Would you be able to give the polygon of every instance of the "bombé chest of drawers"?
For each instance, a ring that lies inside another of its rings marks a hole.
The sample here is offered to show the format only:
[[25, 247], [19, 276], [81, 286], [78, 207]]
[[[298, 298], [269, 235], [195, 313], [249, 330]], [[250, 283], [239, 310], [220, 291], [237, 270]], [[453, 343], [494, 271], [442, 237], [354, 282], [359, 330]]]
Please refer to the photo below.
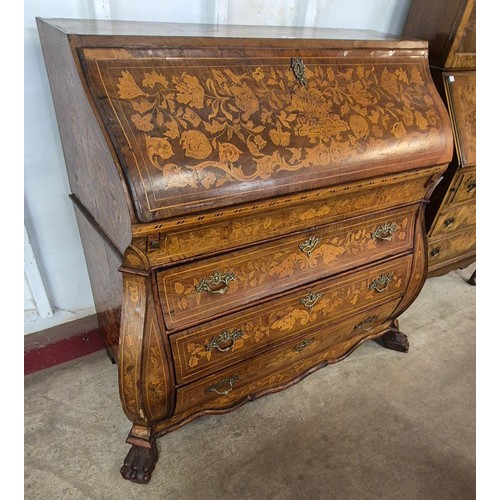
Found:
[[374, 33], [290, 28], [202, 26], [169, 24], [37, 19], [60, 132], [70, 184], [99, 320], [110, 357], [117, 362], [121, 403], [133, 426], [126, 441], [132, 445], [121, 471], [124, 478], [146, 484], [158, 458], [156, 439], [203, 414], [226, 412], [260, 396], [285, 388], [317, 369], [341, 359], [366, 340], [378, 338], [385, 347], [407, 352], [408, 340], [399, 330], [397, 318], [419, 294], [428, 268], [423, 208], [452, 156], [452, 137], [448, 115], [429, 74], [426, 42], [397, 39]]

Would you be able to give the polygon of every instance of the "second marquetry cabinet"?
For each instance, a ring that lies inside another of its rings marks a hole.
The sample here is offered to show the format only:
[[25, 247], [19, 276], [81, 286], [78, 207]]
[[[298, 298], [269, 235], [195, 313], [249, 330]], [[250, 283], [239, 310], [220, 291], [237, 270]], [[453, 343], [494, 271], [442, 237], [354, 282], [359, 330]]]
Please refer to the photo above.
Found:
[[[429, 276], [436, 276], [457, 268], [466, 266], [475, 261], [476, 245], [475, 216], [476, 178], [476, 26], [475, 0], [412, 0], [403, 35], [429, 40], [429, 59], [434, 80], [449, 111], [455, 142], [455, 149], [453, 159], [432, 196], [425, 214], [429, 240]], [[470, 282], [475, 285], [475, 272]]]

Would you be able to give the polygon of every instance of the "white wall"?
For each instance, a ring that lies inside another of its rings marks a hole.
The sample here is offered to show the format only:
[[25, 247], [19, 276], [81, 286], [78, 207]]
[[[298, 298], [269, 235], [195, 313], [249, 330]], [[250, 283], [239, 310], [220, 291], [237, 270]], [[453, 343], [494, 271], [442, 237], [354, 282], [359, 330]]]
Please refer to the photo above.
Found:
[[[25, 289], [25, 307], [29, 312], [25, 317], [25, 333], [29, 333], [94, 312], [91, 290], [73, 209], [68, 197], [69, 188], [56, 121], [34, 17], [57, 17], [202, 23], [291, 25], [365, 29], [397, 34], [402, 32], [411, 0], [170, 0], [166, 2], [153, 0], [25, 0], [24, 14], [25, 18], [25, 223], [44, 285], [29, 282]], [[33, 295], [38, 296], [44, 292], [55, 314], [45, 319], [32, 312]]]

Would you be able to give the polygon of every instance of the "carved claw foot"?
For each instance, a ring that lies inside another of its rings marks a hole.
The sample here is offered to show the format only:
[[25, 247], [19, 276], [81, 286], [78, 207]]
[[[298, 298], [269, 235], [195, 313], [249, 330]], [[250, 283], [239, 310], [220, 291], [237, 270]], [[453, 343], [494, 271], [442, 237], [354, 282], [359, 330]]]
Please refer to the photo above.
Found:
[[403, 352], [407, 353], [409, 350], [409, 342], [407, 336], [398, 330], [392, 329], [382, 335], [381, 340], [383, 346], [389, 349], [394, 350], [399, 352]]
[[125, 458], [124, 463], [120, 471], [123, 478], [139, 484], [145, 484], [149, 482], [156, 463], [158, 459], [158, 452], [155, 439], [151, 440], [151, 448], [133, 445]]

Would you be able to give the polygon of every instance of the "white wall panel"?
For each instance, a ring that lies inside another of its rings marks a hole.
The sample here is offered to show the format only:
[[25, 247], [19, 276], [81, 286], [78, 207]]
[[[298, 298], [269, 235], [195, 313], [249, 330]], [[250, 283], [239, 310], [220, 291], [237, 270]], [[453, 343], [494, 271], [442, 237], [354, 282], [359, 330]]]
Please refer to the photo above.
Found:
[[297, 10], [300, 8], [300, 0], [231, 0], [227, 2], [227, 24], [235, 24], [250, 25], [255, 24], [262, 25], [287, 26], [295, 24]]
[[165, 22], [207, 23], [207, 12], [210, 12], [210, 7], [216, 4], [216, 0], [170, 0], [166, 1], [150, 0], [109, 0], [111, 19], [120, 20], [152, 21]]
[[400, 35], [404, 26], [411, 0], [309, 0], [308, 5], [306, 23], [311, 26], [322, 27], [331, 27], [351, 29], [365, 29]]
[[25, 95], [24, 118], [24, 163], [25, 221], [38, 265], [46, 286], [46, 292], [52, 307], [63, 310], [76, 311], [92, 308], [93, 304], [89, 281], [74, 212], [68, 197], [69, 188], [54, 111], [35, 20], [36, 16], [82, 18], [93, 17], [93, 11], [87, 1], [69, 0], [29, 0], [25, 3], [24, 16], [25, 32], [24, 89]]

